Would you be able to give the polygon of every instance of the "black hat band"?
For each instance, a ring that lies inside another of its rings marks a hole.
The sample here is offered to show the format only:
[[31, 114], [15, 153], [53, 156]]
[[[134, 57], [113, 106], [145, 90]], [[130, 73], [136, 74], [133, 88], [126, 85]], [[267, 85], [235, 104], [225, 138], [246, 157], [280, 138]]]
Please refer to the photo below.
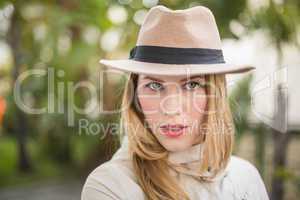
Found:
[[139, 45], [141, 46], [136, 46], [130, 50], [129, 59], [133, 59], [133, 60], [152, 63], [175, 64], [210, 64], [225, 63], [222, 51], [221, 49], [197, 48], [187, 48], [167, 47], [159, 46]]

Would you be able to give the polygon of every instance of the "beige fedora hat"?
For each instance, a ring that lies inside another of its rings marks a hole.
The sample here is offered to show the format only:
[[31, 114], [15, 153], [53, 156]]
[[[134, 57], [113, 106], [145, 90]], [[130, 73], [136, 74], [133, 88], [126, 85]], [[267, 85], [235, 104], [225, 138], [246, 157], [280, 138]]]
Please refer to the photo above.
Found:
[[104, 65], [118, 70], [140, 74], [157, 75], [184, 75], [230, 73], [242, 73], [256, 68], [247, 64], [235, 65], [225, 62], [222, 51], [222, 46], [220, 37], [216, 22], [213, 13], [207, 7], [201, 6], [197, 6], [181, 10], [172, 10], [162, 5], [158, 5], [151, 8], [146, 15], [139, 31], [136, 46], [132, 48], [128, 59], [113, 59], [115, 60], [101, 59], [99, 62]]

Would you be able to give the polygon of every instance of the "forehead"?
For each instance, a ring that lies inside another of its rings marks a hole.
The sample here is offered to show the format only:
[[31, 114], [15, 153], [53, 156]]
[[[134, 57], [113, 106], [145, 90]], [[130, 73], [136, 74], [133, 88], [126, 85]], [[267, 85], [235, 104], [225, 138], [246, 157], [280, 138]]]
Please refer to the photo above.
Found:
[[168, 81], [179, 82], [184, 81], [192, 79], [204, 79], [204, 75], [182, 75], [174, 76], [158, 75], [139, 75], [139, 80], [154, 80], [164, 82], [170, 82]]

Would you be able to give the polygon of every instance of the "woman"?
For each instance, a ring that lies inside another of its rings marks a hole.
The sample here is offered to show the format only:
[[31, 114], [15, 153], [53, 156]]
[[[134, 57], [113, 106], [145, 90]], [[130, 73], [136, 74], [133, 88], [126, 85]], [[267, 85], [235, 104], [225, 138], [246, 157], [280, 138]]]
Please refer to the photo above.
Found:
[[137, 45], [131, 50], [129, 59], [121, 60], [101, 60], [100, 63], [129, 73], [129, 78], [125, 88], [122, 104], [122, 126], [124, 130], [121, 148], [113, 155], [112, 159], [97, 167], [88, 177], [83, 187], [81, 200], [121, 200], [125, 199], [136, 200], [187, 200], [212, 199], [269, 200], [265, 186], [257, 169], [249, 162], [231, 154], [234, 138], [234, 127], [227, 99], [226, 81], [225, 74], [230, 73], [239, 73], [249, 71], [256, 68], [250, 66], [242, 65], [238, 66], [225, 63], [222, 52], [220, 38], [213, 14], [207, 7], [198, 6], [183, 10], [172, 10], [162, 5], [151, 8], [146, 17], [138, 35]]

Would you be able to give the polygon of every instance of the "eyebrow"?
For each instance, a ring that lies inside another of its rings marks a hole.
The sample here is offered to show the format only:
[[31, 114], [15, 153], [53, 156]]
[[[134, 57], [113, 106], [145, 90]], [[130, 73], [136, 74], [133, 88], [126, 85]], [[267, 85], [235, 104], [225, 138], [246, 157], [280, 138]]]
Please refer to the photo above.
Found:
[[[187, 77], [180, 80], [178, 81], [182, 82], [188, 79], [202, 78], [202, 76], [196, 75], [188, 77]], [[145, 76], [144, 79], [149, 79], [155, 81], [162, 82], [166, 82], [160, 79], [149, 76]]]

